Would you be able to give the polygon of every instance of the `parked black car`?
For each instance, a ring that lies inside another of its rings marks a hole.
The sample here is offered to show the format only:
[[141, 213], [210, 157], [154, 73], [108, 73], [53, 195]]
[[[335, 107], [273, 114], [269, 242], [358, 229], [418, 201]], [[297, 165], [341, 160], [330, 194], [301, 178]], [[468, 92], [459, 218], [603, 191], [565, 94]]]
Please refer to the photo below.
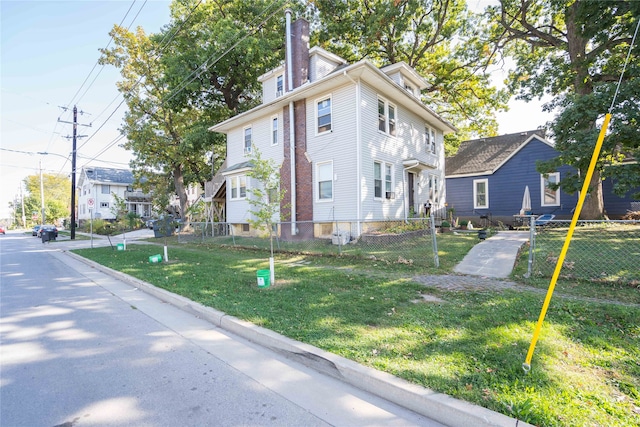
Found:
[[48, 232], [54, 232], [55, 238], [59, 237], [58, 236], [58, 230], [56, 226], [50, 224], [46, 224], [39, 227], [37, 234], [37, 236], [41, 238], [43, 230], [47, 231]]

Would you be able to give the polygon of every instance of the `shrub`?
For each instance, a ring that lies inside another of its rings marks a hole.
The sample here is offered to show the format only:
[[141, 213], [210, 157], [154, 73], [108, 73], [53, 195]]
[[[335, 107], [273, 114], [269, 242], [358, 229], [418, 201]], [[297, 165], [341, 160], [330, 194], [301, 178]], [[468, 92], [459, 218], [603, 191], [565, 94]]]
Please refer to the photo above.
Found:
[[447, 221], [442, 221], [441, 226], [443, 228], [447, 228], [451, 227], [451, 224]]

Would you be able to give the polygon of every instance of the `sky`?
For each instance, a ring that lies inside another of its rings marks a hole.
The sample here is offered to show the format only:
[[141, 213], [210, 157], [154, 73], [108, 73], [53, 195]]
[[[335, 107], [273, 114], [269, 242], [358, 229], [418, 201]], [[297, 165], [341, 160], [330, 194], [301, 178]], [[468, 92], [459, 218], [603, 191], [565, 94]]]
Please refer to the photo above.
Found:
[[[115, 85], [121, 76], [115, 67], [98, 65], [99, 51], [110, 43], [109, 32], [116, 23], [132, 29], [141, 26], [148, 33], [157, 33], [169, 20], [169, 0], [90, 0], [60, 1], [0, 0], [0, 221], [10, 217], [9, 203], [20, 197], [21, 182], [28, 176], [39, 174], [40, 167], [44, 173], [71, 175], [72, 140], [67, 137], [72, 135], [72, 125], [63, 123], [72, 121], [72, 109], [75, 104], [79, 110], [77, 135], [87, 135], [77, 139], [77, 173], [85, 166], [127, 168], [131, 153], [119, 147], [119, 126], [126, 108], [124, 104], [117, 110], [122, 99]], [[511, 133], [535, 129], [545, 124], [552, 117], [543, 113], [540, 102], [528, 103], [513, 100], [510, 104], [510, 112], [498, 114], [499, 134]], [[469, 0], [470, 7], [479, 10], [494, 0]], [[504, 77], [497, 73], [494, 81], [501, 81]]]

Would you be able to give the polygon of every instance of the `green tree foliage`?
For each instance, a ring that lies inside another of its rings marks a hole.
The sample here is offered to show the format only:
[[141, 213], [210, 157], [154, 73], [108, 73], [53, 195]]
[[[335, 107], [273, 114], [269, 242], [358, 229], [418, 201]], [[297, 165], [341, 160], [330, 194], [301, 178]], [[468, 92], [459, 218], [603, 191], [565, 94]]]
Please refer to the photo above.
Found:
[[497, 131], [496, 112], [505, 109], [508, 96], [506, 91], [497, 89], [491, 84], [488, 69], [493, 63], [496, 55], [490, 50], [486, 35], [488, 28], [480, 16], [467, 11], [465, 0], [426, 1], [422, 0], [382, 0], [364, 1], [318, 0], [314, 3], [316, 20], [313, 38], [318, 44], [353, 62], [366, 58], [378, 66], [382, 66], [404, 61], [424, 76], [430, 85], [423, 93], [424, 102], [461, 130], [458, 134], [450, 136], [447, 141], [447, 153], [456, 152], [460, 141], [475, 135], [495, 135]]
[[[61, 218], [66, 218], [70, 216], [71, 208], [71, 183], [69, 178], [65, 175], [51, 174], [43, 174], [42, 177], [44, 192], [45, 218], [45, 223], [52, 223], [56, 222]], [[38, 225], [41, 221], [41, 209], [40, 174], [27, 176], [24, 180], [26, 190], [26, 194], [24, 198], [25, 212], [25, 216], [29, 219], [34, 212], [38, 215], [38, 219], [33, 223]], [[21, 207], [17, 207], [17, 211], [21, 211]]]
[[[123, 146], [136, 154], [132, 164], [136, 178], [147, 177], [146, 182], [140, 182], [145, 190], [154, 189], [154, 197], [163, 199], [162, 194], [176, 193], [180, 199], [181, 211], [187, 218], [190, 212], [186, 192], [189, 183], [203, 183], [211, 178], [211, 170], [217, 170], [225, 157], [226, 141], [223, 135], [208, 132], [208, 126], [258, 105], [260, 94], [258, 76], [275, 67], [283, 56], [283, 1], [234, 1], [203, 2], [199, 0], [174, 0], [171, 5], [171, 22], [157, 34], [147, 35], [139, 28], [134, 33], [116, 25], [111, 33], [116, 47], [104, 50], [101, 61], [120, 68], [123, 79], [118, 85], [126, 100], [129, 109], [121, 129], [128, 140]], [[162, 182], [172, 177], [170, 184]], [[160, 213], [167, 207], [161, 206]]]
[[[561, 185], [565, 191], [574, 192], [580, 189], [600, 130], [600, 121], [611, 105], [640, 13], [640, 2], [621, 1], [521, 0], [501, 0], [500, 5], [487, 9], [496, 24], [494, 29], [499, 48], [514, 58], [516, 65], [509, 78], [509, 86], [521, 99], [529, 100], [549, 93], [555, 99], [545, 107], [559, 112], [551, 126], [551, 133], [560, 155], [552, 161], [539, 163], [538, 170], [542, 173], [554, 172], [562, 164], [573, 165], [578, 172], [574, 175], [563, 179]], [[640, 156], [640, 140], [637, 135], [640, 116], [640, 97], [639, 68], [640, 46], [636, 44], [631, 54], [617, 99], [611, 111], [612, 119], [599, 161], [590, 186], [590, 196], [586, 200], [582, 214], [584, 219], [594, 219], [603, 217], [602, 178], [612, 177], [616, 191], [619, 195], [640, 184], [640, 168], [636, 165], [623, 165], [623, 161]]]

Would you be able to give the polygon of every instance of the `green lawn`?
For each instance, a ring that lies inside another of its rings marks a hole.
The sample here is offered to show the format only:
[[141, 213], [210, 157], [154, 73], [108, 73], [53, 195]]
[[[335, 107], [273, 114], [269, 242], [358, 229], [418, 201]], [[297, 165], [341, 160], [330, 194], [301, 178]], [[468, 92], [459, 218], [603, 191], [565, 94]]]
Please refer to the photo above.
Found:
[[[200, 244], [182, 244], [169, 247], [170, 263], [150, 264], [147, 257], [163, 252], [161, 246], [129, 245], [126, 252], [100, 248], [75, 251], [83, 256], [209, 306], [299, 340], [424, 386], [538, 425], [551, 426], [640, 426], [640, 307], [614, 303], [628, 303], [636, 290], [628, 289], [618, 297], [612, 290], [596, 292], [593, 287], [583, 289], [574, 282], [559, 282], [532, 360], [532, 370], [528, 375], [521, 369], [543, 301], [542, 283], [529, 284], [532, 291], [497, 291], [459, 292], [426, 287], [411, 279], [418, 274], [447, 273], [477, 241], [477, 236], [438, 235], [441, 269], [357, 257], [297, 254], [283, 254], [276, 257], [276, 283], [268, 288], [257, 288], [255, 270], [268, 268], [268, 252]], [[420, 293], [440, 298], [442, 302], [421, 302]], [[608, 301], [600, 302], [585, 299], [601, 297]], [[521, 262], [513, 274], [518, 275], [522, 272]], [[606, 284], [590, 284], [604, 289]]]

